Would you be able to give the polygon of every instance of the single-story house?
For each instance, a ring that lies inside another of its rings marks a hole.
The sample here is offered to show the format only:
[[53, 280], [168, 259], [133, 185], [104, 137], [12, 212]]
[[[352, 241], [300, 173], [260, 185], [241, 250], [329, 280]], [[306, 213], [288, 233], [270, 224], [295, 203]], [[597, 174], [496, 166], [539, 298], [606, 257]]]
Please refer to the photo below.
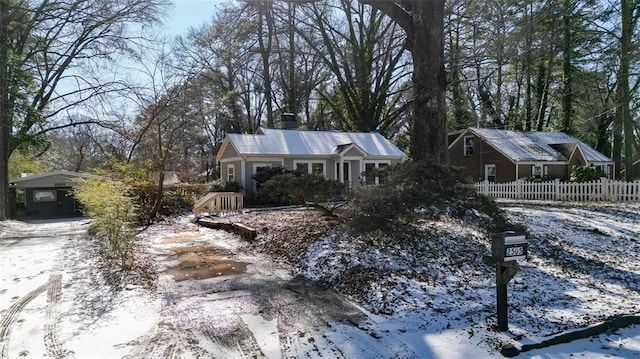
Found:
[[255, 191], [253, 176], [263, 167], [282, 167], [306, 172], [310, 174], [317, 174], [346, 183], [352, 188], [364, 183], [377, 184], [378, 178], [365, 178], [364, 173], [372, 169], [398, 163], [406, 158], [406, 154], [379, 133], [362, 133], [323, 131], [310, 131], [291, 129], [280, 129], [260, 128], [257, 134], [227, 134], [216, 157], [220, 165], [221, 179], [238, 182], [243, 186], [245, 197], [252, 197]]
[[27, 175], [9, 181], [11, 210], [12, 216], [34, 218], [71, 217], [81, 215], [78, 204], [73, 195], [73, 188], [76, 187], [80, 178], [91, 178], [100, 179], [104, 177], [94, 175], [69, 171], [60, 170], [41, 174]]
[[567, 134], [560, 132], [529, 132], [476, 128], [469, 128], [460, 133], [449, 145], [450, 164], [462, 168], [464, 175], [468, 176], [475, 181], [508, 182], [527, 177], [543, 177], [551, 179], [569, 179], [573, 166], [580, 166], [591, 164], [598, 166], [607, 174], [609, 178], [613, 178], [615, 166], [613, 160], [597, 151], [581, 141]]

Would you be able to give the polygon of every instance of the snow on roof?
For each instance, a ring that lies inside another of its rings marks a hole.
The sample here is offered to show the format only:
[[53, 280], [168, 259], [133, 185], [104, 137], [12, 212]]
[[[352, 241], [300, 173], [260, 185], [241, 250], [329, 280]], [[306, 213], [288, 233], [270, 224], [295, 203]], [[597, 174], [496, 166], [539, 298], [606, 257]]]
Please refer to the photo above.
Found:
[[526, 135], [537, 143], [551, 145], [571, 143], [576, 144], [580, 149], [588, 162], [612, 162], [612, 159], [606, 156], [579, 140], [574, 137], [562, 132], [527, 132]]
[[324, 155], [329, 156], [335, 154], [336, 149], [340, 146], [355, 144], [370, 156], [375, 157], [380, 156], [402, 158], [407, 156], [388, 140], [378, 133], [362, 133], [319, 131], [285, 130], [261, 128], [261, 134], [250, 135], [246, 134], [228, 134], [229, 139], [240, 155], [298, 155], [302, 156], [315, 155]]
[[566, 161], [569, 159], [559, 151], [552, 147], [552, 145], [569, 144], [574, 144], [579, 147], [588, 162], [611, 162], [612, 160], [579, 140], [571, 136], [561, 132], [525, 132], [506, 130], [472, 128], [471, 131], [499, 150], [509, 158], [516, 161]]
[[567, 159], [554, 149], [547, 145], [541, 145], [533, 141], [521, 132], [506, 130], [472, 128], [471, 131], [502, 152], [507, 157], [516, 161], [566, 161]]

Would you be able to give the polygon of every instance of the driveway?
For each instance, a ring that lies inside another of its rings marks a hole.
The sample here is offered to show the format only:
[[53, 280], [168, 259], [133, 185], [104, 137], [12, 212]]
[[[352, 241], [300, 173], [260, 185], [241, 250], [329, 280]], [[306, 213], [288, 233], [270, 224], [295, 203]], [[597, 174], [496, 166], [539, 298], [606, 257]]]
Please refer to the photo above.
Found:
[[[365, 329], [368, 318], [361, 310], [338, 294], [300, 277], [291, 276], [289, 269], [248, 251], [251, 247], [234, 235], [222, 231], [198, 227], [184, 220], [173, 224], [154, 226], [141, 236], [152, 255], [159, 271], [158, 291], [162, 298], [162, 310], [159, 324], [141, 340], [141, 345], [132, 353], [131, 358], [156, 357], [249, 358], [314, 357], [353, 357], [353, 333], [359, 336], [357, 350], [366, 357], [376, 356], [376, 346], [361, 345], [369, 340], [372, 344], [378, 340]], [[367, 354], [368, 348], [374, 348]]]
[[[334, 292], [293, 275], [284, 267], [248, 252], [249, 246], [235, 236], [222, 231], [198, 227], [183, 219], [170, 224], [156, 225], [142, 232], [140, 241], [149, 253], [151, 262], [158, 270], [157, 288], [154, 292], [132, 284], [122, 289], [113, 288], [103, 278], [99, 261], [87, 235], [88, 220], [44, 222], [0, 222], [0, 359], [13, 358], [208, 358], [375, 357], [381, 336], [369, 330], [371, 322], [364, 312]], [[407, 348], [399, 348], [400, 357], [415, 357]]]

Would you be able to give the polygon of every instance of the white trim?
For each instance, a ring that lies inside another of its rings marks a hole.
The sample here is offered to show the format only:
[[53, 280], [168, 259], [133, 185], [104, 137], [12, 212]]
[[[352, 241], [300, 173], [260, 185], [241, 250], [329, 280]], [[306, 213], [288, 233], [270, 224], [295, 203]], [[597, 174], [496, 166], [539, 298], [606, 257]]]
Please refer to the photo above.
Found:
[[566, 161], [518, 161], [517, 163], [521, 165], [532, 165], [536, 164], [555, 165], [566, 165], [570, 162]]
[[257, 162], [282, 162], [284, 161], [283, 157], [267, 156], [244, 156], [244, 157], [246, 161]]
[[241, 177], [240, 181], [238, 181], [242, 186], [244, 188], [246, 184], [246, 165], [245, 158], [242, 158], [240, 164], [241, 162]]
[[234, 157], [230, 158], [226, 158], [218, 161], [221, 163], [225, 163], [235, 161], [235, 162], [243, 160], [242, 159], [242, 157]]
[[[236, 181], [237, 183], [237, 178], [235, 168], [235, 164], [227, 164], [226, 167], [226, 173], [225, 171], [226, 177], [225, 175], [227, 183], [228, 182], [232, 181]], [[233, 177], [233, 179], [229, 180], [231, 174]], [[232, 170], [230, 174], [230, 169]]]
[[315, 164], [319, 163], [323, 164], [323, 171], [322, 175], [326, 178], [327, 169], [327, 165], [326, 160], [293, 160], [293, 170], [297, 170], [297, 164], [302, 163], [304, 163], [309, 164], [308, 169], [308, 174], [312, 174], [313, 172], [312, 168], [312, 164]]
[[[476, 136], [471, 135], [469, 136], [464, 136], [463, 141], [463, 156], [466, 157], [467, 157], [475, 155], [475, 142]], [[467, 142], [466, 144], [467, 139], [471, 139], [471, 153], [469, 154], [467, 154]]]
[[[389, 167], [391, 165], [390, 161], [386, 160], [379, 161], [369, 160], [363, 160], [365, 161], [361, 161], [361, 169], [360, 173], [362, 174], [362, 178], [361, 178], [364, 184], [368, 184], [366, 182], [366, 164], [374, 164], [374, 168], [380, 168], [380, 164], [385, 164]], [[380, 184], [380, 180], [378, 176], [374, 176], [374, 183], [372, 184], [378, 185]]]
[[[345, 183], [345, 175], [344, 177], [345, 172], [348, 173], [349, 178], [347, 184], [348, 182], [350, 188], [353, 180], [351, 177], [352, 166], [350, 161], [345, 161], [341, 159], [341, 161], [337, 162], [334, 163], [338, 166], [339, 166], [339, 171], [335, 171], [340, 173], [339, 174], [339, 178], [335, 178], [338, 180], [342, 183]], [[346, 163], [348, 167], [348, 171], [344, 171], [344, 166]]]
[[497, 180], [497, 166], [494, 164], [485, 164], [484, 178], [486, 182], [487, 181], [489, 176], [488, 173], [488, 169], [492, 167], [493, 167], [495, 171], [494, 176], [494, 182], [498, 181]]

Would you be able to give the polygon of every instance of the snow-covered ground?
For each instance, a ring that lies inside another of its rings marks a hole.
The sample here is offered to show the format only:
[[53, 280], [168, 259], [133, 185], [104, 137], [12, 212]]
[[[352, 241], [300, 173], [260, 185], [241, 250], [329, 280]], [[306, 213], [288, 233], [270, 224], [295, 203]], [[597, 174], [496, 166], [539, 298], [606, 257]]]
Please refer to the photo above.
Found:
[[[255, 251], [265, 245], [249, 244], [228, 233], [196, 226], [186, 216], [150, 227], [140, 235], [140, 243], [147, 248], [159, 272], [156, 291], [134, 286], [118, 291], [101, 280], [100, 267], [88, 244], [86, 220], [51, 223], [0, 222], [0, 357], [150, 358], [232, 358], [255, 357], [278, 358], [500, 358], [499, 348], [505, 345], [528, 345], [597, 324], [616, 315], [637, 315], [640, 301], [640, 205], [623, 204], [562, 206], [558, 203], [511, 203], [503, 204], [510, 218], [529, 226], [530, 255], [509, 285], [509, 332], [496, 333], [494, 271], [482, 262], [481, 255], [487, 253], [489, 242], [483, 231], [453, 219], [418, 224], [429, 237], [415, 243], [414, 248], [395, 244], [375, 245], [376, 237], [351, 238], [338, 231], [317, 235], [292, 270]], [[566, 343], [520, 353], [519, 358], [640, 358], [640, 326], [634, 325]], [[348, 301], [329, 288], [319, 287], [297, 274], [334, 286], [352, 298]], [[434, 253], [421, 260], [417, 253]], [[354, 278], [361, 280], [362, 286], [354, 286]]]

